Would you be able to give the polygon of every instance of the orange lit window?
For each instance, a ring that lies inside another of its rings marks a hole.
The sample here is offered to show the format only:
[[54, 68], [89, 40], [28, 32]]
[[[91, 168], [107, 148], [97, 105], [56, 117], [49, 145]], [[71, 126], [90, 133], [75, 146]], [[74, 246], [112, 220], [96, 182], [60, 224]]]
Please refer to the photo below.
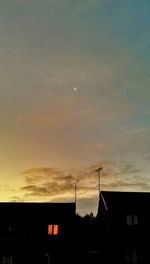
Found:
[[53, 225], [48, 225], [48, 235], [52, 235], [53, 233]]
[[54, 225], [53, 228], [53, 233], [54, 235], [58, 235], [58, 225]]
[[55, 225], [49, 224], [48, 227], [48, 235], [58, 235], [58, 225], [54, 224]]

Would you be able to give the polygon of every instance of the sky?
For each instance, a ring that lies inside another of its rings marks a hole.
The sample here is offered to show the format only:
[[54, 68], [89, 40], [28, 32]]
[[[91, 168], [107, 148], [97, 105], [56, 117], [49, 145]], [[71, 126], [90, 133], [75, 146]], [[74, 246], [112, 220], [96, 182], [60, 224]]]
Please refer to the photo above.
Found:
[[144, 0], [40, 0], [0, 0], [0, 147], [0, 201], [33, 202], [75, 202], [75, 184], [77, 197], [77, 212], [82, 215], [93, 212], [97, 213], [99, 192], [97, 168], [102, 167], [101, 176], [101, 190], [150, 192], [150, 90], [149, 86], [150, 78], [150, 0]]

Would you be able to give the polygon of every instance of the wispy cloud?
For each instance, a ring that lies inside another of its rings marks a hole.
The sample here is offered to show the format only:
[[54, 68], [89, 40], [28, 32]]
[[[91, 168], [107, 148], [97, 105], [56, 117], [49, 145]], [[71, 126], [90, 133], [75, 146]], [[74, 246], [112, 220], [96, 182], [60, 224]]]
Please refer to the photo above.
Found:
[[101, 190], [122, 191], [149, 191], [150, 185], [149, 180], [145, 181], [145, 176], [142, 175], [142, 170], [132, 163], [125, 162], [121, 164], [119, 163], [107, 160], [103, 160], [90, 166], [79, 169], [72, 169], [63, 170], [52, 167], [42, 167], [32, 168], [22, 172], [17, 176], [24, 179], [24, 184], [17, 189], [12, 191], [15, 194], [10, 197], [10, 201], [28, 201], [61, 202], [70, 202], [74, 201], [75, 197], [75, 182], [77, 187], [77, 211], [82, 214], [85, 214], [93, 211], [94, 215], [97, 209], [98, 203], [98, 193], [99, 189], [98, 182], [98, 175], [96, 171], [97, 168], [102, 167], [101, 176]]
[[66, 200], [66, 194], [71, 200], [74, 195], [74, 186], [77, 181], [78, 191], [82, 198], [87, 198], [87, 196], [95, 196], [98, 189], [98, 180], [96, 170], [98, 167], [102, 167], [103, 169], [101, 173], [101, 184], [103, 189], [113, 190], [124, 189], [133, 189], [137, 190], [139, 187], [145, 189], [149, 187], [149, 184], [145, 182], [140, 176], [142, 172], [141, 170], [137, 168], [132, 164], [124, 164], [120, 166], [109, 161], [104, 161], [88, 167], [84, 168], [81, 170], [77, 169], [73, 170], [61, 170], [53, 168], [32, 168], [28, 170], [21, 173], [20, 177], [24, 178], [26, 184], [19, 189], [25, 197], [32, 197], [46, 199], [53, 200], [64, 196]]

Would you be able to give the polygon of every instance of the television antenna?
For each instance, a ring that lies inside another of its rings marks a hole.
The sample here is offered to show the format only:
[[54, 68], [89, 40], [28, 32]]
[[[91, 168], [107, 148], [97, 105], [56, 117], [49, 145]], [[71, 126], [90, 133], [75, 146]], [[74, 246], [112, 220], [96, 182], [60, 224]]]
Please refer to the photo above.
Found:
[[77, 198], [77, 184], [79, 181], [80, 180], [76, 180], [74, 185], [74, 189], [75, 201], [75, 212], [76, 214], [76, 210]]
[[99, 194], [100, 196], [101, 186], [101, 175], [102, 167], [99, 168], [94, 171], [97, 172], [98, 176], [98, 186]]

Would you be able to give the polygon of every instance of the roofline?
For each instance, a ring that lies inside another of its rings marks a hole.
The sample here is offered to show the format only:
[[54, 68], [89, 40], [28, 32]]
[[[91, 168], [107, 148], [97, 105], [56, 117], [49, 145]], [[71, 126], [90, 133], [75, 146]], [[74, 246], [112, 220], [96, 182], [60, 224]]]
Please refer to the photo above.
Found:
[[4, 202], [0, 202], [0, 204], [21, 204], [30, 205], [28, 204], [35, 205], [75, 205], [75, 202], [30, 202], [30, 201], [28, 202], [24, 201], [26, 202], [22, 201], [2, 201]]
[[119, 194], [121, 193], [126, 194], [124, 193], [135, 194], [150, 194], [150, 192], [146, 191], [122, 191], [116, 190], [118, 191], [114, 190], [109, 190], [111, 191], [107, 190], [106, 191], [102, 191], [100, 192], [104, 194], [105, 193], [119, 193]]
[[108, 208], [105, 200], [102, 194], [102, 193], [99, 194], [101, 195], [104, 205], [104, 206], [106, 210], [107, 212], [108, 210]]

